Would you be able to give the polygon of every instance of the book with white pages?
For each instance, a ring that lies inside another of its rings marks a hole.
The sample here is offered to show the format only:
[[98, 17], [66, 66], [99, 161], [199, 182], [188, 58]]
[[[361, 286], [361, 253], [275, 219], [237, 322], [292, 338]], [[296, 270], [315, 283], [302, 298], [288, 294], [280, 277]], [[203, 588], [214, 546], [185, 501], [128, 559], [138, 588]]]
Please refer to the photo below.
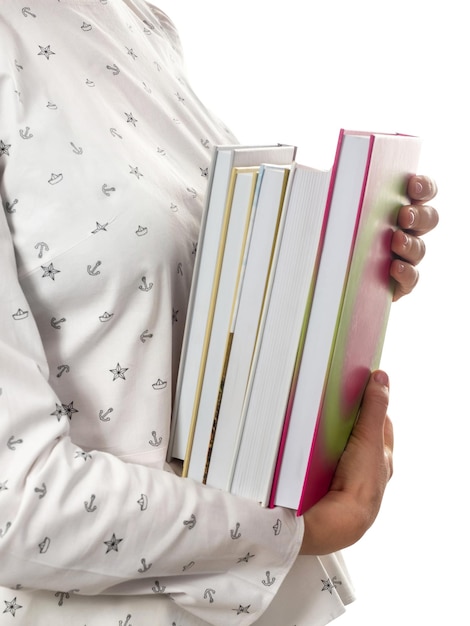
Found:
[[235, 453], [236, 458], [230, 482], [230, 492], [254, 499], [266, 506], [268, 502], [281, 434], [304, 317], [306, 305], [318, 267], [320, 252], [327, 222], [325, 211], [331, 171], [321, 170], [296, 163], [291, 172], [269, 284], [265, 303], [238, 435]]
[[190, 478], [204, 482], [208, 452], [213, 424], [213, 418], [217, 407], [221, 378], [224, 366], [227, 338], [229, 333], [232, 316], [242, 269], [245, 246], [249, 229], [259, 167], [233, 167], [232, 176], [223, 229], [225, 235], [221, 240], [217, 261], [217, 289], [213, 290], [214, 310], [210, 334], [208, 341], [204, 372], [196, 405], [194, 409], [195, 422], [192, 440], [192, 447], [185, 474]]
[[234, 445], [236, 441], [249, 376], [272, 259], [290, 170], [290, 166], [278, 166], [264, 163], [259, 170], [257, 187], [253, 209], [253, 217], [245, 252], [242, 277], [226, 344], [225, 365], [220, 384], [220, 395], [213, 426], [213, 440], [211, 446], [207, 473], [205, 483], [211, 486], [228, 490], [233, 459]]
[[172, 414], [172, 421], [168, 454], [168, 460], [177, 459], [184, 460], [191, 451], [194, 406], [204, 365], [207, 348], [207, 339], [212, 320], [213, 310], [212, 296], [216, 274], [216, 262], [233, 166], [258, 166], [262, 163], [267, 162], [282, 164], [291, 163], [295, 157], [296, 147], [278, 145], [253, 146], [231, 145], [214, 147], [201, 223], [200, 233], [190, 294]]

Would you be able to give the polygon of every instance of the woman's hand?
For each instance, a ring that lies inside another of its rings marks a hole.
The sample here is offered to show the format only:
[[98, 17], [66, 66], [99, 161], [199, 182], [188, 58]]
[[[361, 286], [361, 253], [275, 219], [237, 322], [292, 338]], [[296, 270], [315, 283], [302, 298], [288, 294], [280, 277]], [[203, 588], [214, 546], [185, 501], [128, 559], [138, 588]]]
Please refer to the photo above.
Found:
[[376, 371], [371, 376], [365, 391], [361, 410], [356, 424], [338, 465], [329, 492], [303, 515], [305, 528], [301, 554], [319, 555], [333, 552], [351, 545], [361, 538], [373, 523], [379, 511], [386, 486], [392, 474], [393, 428], [387, 415], [388, 401], [388, 377], [383, 371]]
[[393, 235], [391, 248], [396, 258], [392, 261], [390, 273], [396, 282], [394, 294], [394, 301], [411, 292], [418, 282], [419, 274], [416, 267], [425, 255], [425, 246], [421, 236], [429, 232], [438, 224], [439, 218], [437, 211], [426, 203], [437, 195], [437, 186], [431, 178], [425, 176], [413, 175], [409, 181], [407, 191], [411, 204], [403, 206], [399, 211], [398, 220], [398, 229]]

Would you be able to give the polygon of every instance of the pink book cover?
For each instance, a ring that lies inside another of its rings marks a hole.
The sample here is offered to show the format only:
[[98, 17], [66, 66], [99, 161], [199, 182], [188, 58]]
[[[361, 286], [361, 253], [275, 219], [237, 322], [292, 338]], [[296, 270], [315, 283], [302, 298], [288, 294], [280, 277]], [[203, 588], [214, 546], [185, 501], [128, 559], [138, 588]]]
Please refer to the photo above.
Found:
[[[420, 141], [410, 136], [397, 141], [394, 135], [372, 134], [368, 173], [365, 178], [347, 280], [337, 321], [336, 332], [330, 356], [329, 370], [325, 381], [322, 402], [318, 416], [312, 416], [316, 423], [305, 479], [297, 512], [299, 516], [327, 493], [337, 465], [357, 418], [364, 390], [371, 371], [379, 366], [393, 293], [393, 288], [389, 273], [391, 259], [390, 244], [400, 206], [406, 202], [405, 190], [408, 174], [417, 170]], [[295, 392], [295, 377], [285, 423], [285, 437], [289, 423], [289, 412]], [[337, 162], [342, 136], [341, 132], [335, 163]], [[275, 499], [275, 483], [273, 483], [272, 503]]]
[[420, 141], [413, 137], [401, 137], [398, 141], [391, 135], [375, 135], [354, 247], [334, 344], [319, 417], [318, 417], [303, 489], [298, 509], [299, 515], [312, 506], [327, 493], [338, 462], [346, 445], [358, 415], [364, 390], [371, 372], [379, 366], [393, 294], [393, 286], [389, 272], [392, 258], [390, 250], [392, 234], [395, 230], [398, 210], [406, 201], [406, 184], [409, 174], [416, 171], [419, 155]]

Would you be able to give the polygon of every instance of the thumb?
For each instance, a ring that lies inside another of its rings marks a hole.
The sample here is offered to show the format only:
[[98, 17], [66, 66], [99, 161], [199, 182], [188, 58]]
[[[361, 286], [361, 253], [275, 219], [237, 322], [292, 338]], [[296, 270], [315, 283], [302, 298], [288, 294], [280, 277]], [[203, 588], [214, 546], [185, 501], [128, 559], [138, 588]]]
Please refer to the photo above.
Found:
[[389, 401], [389, 379], [387, 374], [381, 370], [376, 370], [371, 375], [364, 392], [361, 408], [356, 428], [361, 430], [362, 436], [376, 441], [384, 436], [384, 430], [387, 419], [387, 413]]
[[365, 390], [358, 420], [353, 432], [356, 445], [363, 447], [363, 459], [372, 465], [375, 461], [378, 465], [375, 467], [381, 467], [384, 473], [384, 478], [387, 482], [393, 474], [393, 425], [387, 414], [389, 399], [389, 377], [384, 371], [378, 370], [372, 373]]

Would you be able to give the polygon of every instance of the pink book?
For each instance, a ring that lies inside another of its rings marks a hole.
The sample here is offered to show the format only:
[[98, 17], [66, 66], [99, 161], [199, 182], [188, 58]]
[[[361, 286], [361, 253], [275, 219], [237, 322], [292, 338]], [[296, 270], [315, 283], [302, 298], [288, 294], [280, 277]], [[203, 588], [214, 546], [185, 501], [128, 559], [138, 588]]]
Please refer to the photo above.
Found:
[[357, 417], [364, 389], [371, 371], [379, 366], [393, 293], [389, 272], [391, 259], [390, 246], [399, 208], [406, 202], [406, 185], [409, 174], [416, 171], [421, 143], [416, 137], [346, 131], [341, 131], [339, 139], [328, 200], [330, 211], [320, 264], [296, 365], [273, 482], [270, 504], [295, 508], [300, 515], [326, 494]]

